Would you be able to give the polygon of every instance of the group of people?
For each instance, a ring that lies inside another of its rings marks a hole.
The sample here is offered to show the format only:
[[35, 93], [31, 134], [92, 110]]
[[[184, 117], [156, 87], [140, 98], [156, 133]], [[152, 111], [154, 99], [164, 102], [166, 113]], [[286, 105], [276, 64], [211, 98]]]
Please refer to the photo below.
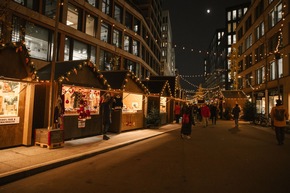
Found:
[[[181, 137], [189, 139], [192, 131], [192, 126], [198, 121], [203, 123], [203, 127], [207, 127], [209, 123], [209, 119], [212, 118], [212, 124], [215, 125], [216, 123], [218, 112], [217, 105], [213, 104], [209, 106], [205, 103], [200, 107], [197, 106], [197, 104], [191, 105], [184, 104], [182, 107], [176, 102], [174, 110], [175, 115], [176, 123], [180, 123], [180, 117], [182, 122], [181, 133]], [[282, 105], [282, 101], [280, 99], [276, 101], [276, 106], [272, 108], [270, 114], [272, 122], [272, 126], [275, 128], [275, 132], [278, 145], [282, 145], [284, 144], [286, 120], [288, 120], [289, 115], [287, 109]], [[107, 135], [108, 130], [112, 121], [111, 118], [111, 106], [114, 100], [108, 92], [104, 97], [104, 99], [101, 104], [101, 110], [103, 126], [103, 139], [106, 140], [111, 139]], [[238, 127], [238, 122], [240, 117], [241, 109], [237, 103], [231, 112], [235, 122], [235, 126]]]
[[216, 104], [207, 105], [206, 103], [202, 104], [200, 107], [195, 104], [191, 105], [185, 104], [181, 107], [178, 103], [175, 104], [175, 108], [174, 110], [176, 123], [180, 123], [180, 119], [182, 121], [181, 136], [183, 138], [190, 138], [192, 127], [193, 124], [194, 126], [196, 122], [201, 122], [203, 125], [203, 127], [207, 127], [209, 123], [209, 121], [210, 117], [214, 126], [216, 123], [218, 113], [218, 109], [216, 105]]
[[[182, 121], [181, 132], [181, 137], [189, 139], [191, 134], [193, 124], [194, 126], [196, 121], [202, 121], [203, 126], [206, 127], [209, 122], [210, 116], [212, 120], [212, 124], [216, 124], [216, 122], [218, 111], [216, 105], [207, 106], [209, 105], [204, 104], [199, 108], [196, 104], [192, 105], [185, 104], [182, 108], [178, 103], [176, 103], [174, 112], [175, 112], [176, 123], [179, 123], [180, 116]], [[285, 132], [286, 122], [289, 118], [289, 114], [286, 108], [282, 104], [282, 102], [279, 98], [276, 102], [276, 106], [273, 107], [270, 114], [272, 122], [272, 125], [275, 129], [275, 133], [278, 145], [283, 145], [285, 138]], [[236, 128], [239, 126], [239, 120], [241, 112], [241, 108], [240, 108], [239, 104], [236, 104], [231, 113], [233, 116]]]

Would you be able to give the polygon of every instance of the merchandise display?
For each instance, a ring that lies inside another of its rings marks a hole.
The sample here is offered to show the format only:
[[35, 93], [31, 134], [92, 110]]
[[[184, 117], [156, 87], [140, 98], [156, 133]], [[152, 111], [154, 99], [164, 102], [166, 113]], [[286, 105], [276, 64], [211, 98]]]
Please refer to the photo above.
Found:
[[139, 111], [140, 111], [143, 109], [142, 98], [143, 100], [143, 95], [139, 94], [135, 94], [129, 93], [124, 92], [123, 95], [123, 112], [126, 113], [133, 113]]
[[64, 107], [65, 111], [64, 113], [65, 115], [72, 114], [78, 114], [83, 118], [89, 118], [91, 114], [99, 114], [100, 94], [100, 90], [82, 87], [74, 86], [63, 86], [62, 89], [62, 93], [64, 97]]

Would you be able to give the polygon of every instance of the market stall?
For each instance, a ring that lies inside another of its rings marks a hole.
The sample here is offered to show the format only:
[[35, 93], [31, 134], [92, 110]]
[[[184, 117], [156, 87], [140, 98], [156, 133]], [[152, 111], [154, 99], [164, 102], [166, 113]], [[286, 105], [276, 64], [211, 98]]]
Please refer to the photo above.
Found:
[[168, 81], [164, 80], [145, 80], [147, 81], [143, 81], [143, 83], [148, 89], [150, 93], [148, 97], [147, 106], [147, 117], [148, 121], [147, 122], [148, 124], [152, 124], [150, 120], [152, 115], [151, 116], [152, 111], [157, 111], [160, 116], [160, 120], [159, 125], [163, 125], [170, 122], [170, 120], [168, 120], [168, 114], [170, 111], [170, 103], [171, 99], [173, 99]]
[[0, 149], [22, 145], [31, 145], [32, 131], [31, 124], [32, 122], [34, 93], [34, 82], [33, 78], [35, 77], [33, 63], [31, 62], [28, 50], [23, 42], [16, 42], [18, 43], [1, 44], [0, 47], [0, 137]]
[[[56, 91], [55, 92], [55, 108], [54, 117], [55, 129], [64, 129], [64, 140], [67, 140], [86, 137], [101, 134], [102, 128], [100, 110], [100, 97], [101, 93], [108, 88], [106, 82], [103, 78], [103, 76], [97, 69], [95, 65], [87, 61], [80, 60], [82, 61], [76, 61], [60, 62], [56, 63], [55, 72]], [[38, 74], [40, 81], [50, 80], [50, 65], [47, 66], [39, 70]], [[42, 99], [38, 99], [38, 109], [46, 109], [46, 105], [41, 103]], [[46, 92], [45, 89], [39, 92], [36, 92], [37, 95], [47, 97], [47, 96], [41, 92]]]
[[183, 98], [182, 93], [179, 76], [178, 75], [176, 76], [150, 76], [150, 80], [163, 80], [168, 81], [170, 91], [174, 100], [170, 100], [167, 105], [168, 109], [167, 114], [167, 119], [169, 123], [171, 123], [175, 120], [174, 109], [175, 103], [182, 103], [186, 100], [181, 99]]
[[103, 71], [101, 72], [108, 83], [110, 90], [110, 92], [114, 98], [116, 102], [113, 106], [114, 109], [112, 113], [112, 123], [111, 127], [109, 131], [114, 132], [119, 132], [136, 129], [143, 128], [144, 126], [144, 107], [145, 95], [148, 94], [148, 90], [142, 83], [131, 71], [125, 70], [118, 71]]

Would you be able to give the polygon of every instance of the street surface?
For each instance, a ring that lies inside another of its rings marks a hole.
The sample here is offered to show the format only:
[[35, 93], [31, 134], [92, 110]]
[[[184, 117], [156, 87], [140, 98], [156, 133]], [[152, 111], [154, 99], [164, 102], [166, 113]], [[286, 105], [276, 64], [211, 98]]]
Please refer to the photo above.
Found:
[[210, 125], [205, 129], [200, 124], [193, 128], [191, 139], [181, 139], [178, 130], [112, 151], [81, 161], [29, 177], [0, 187], [0, 193], [107, 193], [281, 193], [290, 192], [290, 140], [288, 135], [284, 146], [278, 146], [272, 128], [259, 128], [259, 127], [247, 124], [240, 125], [239, 129], [233, 127], [233, 121], [217, 121], [217, 125]]

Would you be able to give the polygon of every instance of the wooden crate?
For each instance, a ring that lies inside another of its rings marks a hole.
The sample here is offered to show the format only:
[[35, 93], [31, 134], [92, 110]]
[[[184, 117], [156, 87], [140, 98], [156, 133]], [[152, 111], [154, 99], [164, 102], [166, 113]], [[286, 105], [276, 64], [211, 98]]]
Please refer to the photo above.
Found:
[[42, 147], [51, 149], [56, 148], [63, 147], [64, 145], [64, 134], [63, 130], [59, 129], [50, 130], [42, 128], [40, 129], [36, 129], [35, 132], [35, 145]]
[[39, 146], [39, 147], [51, 149], [60, 148], [64, 146], [64, 143], [63, 142], [55, 143], [51, 143], [50, 145], [43, 143], [35, 142], [35, 146]]

